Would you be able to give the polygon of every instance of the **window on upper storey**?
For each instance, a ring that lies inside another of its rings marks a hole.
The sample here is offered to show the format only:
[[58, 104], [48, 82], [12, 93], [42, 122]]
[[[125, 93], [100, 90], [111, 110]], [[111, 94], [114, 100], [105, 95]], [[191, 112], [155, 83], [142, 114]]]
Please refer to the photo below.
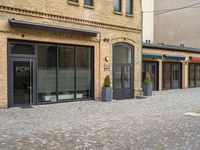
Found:
[[86, 5], [90, 5], [93, 6], [93, 0], [84, 0], [84, 4]]
[[126, 14], [133, 14], [133, 0], [126, 0]]
[[121, 0], [114, 0], [114, 11], [121, 12], [122, 11], [122, 7]]
[[74, 2], [78, 3], [80, 1], [78, 0], [67, 0], [70, 2]]

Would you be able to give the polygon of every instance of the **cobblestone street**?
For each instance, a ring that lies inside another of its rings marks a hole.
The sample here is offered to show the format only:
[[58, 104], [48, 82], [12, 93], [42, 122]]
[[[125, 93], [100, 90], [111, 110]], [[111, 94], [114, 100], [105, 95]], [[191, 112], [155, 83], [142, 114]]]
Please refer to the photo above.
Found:
[[194, 88], [196, 89], [178, 90], [157, 92], [156, 91], [152, 97], [144, 99], [138, 99], [119, 101], [114, 101], [107, 103], [104, 102], [90, 101], [70, 103], [65, 103], [49, 105], [33, 106], [35, 107], [26, 109], [20, 108], [13, 108], [6, 110], [0, 110], [0, 149], [2, 150], [6, 149], [10, 150], [23, 149], [27, 150], [36, 149], [48, 149], [87, 150], [170, 150], [200, 150], [200, 88]]

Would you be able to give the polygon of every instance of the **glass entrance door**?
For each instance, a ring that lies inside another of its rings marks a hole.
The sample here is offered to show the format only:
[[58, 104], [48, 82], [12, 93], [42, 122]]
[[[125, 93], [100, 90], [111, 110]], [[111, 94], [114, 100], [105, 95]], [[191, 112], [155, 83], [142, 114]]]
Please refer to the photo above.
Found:
[[133, 75], [133, 48], [131, 45], [124, 43], [116, 43], [118, 44], [114, 44], [113, 49], [113, 98], [118, 100], [127, 99], [133, 98], [134, 92], [133, 93], [134, 85], [133, 80], [134, 82]]
[[11, 75], [10, 79], [11, 79], [10, 83], [11, 83], [10, 89], [11, 93], [11, 106], [22, 105], [30, 105], [33, 103], [34, 93], [35, 91], [34, 86], [35, 88], [34, 81], [34, 60], [30, 59], [25, 59], [15, 58], [10, 61], [11, 65], [10, 71]]
[[163, 63], [163, 88], [164, 90], [173, 89], [177, 89], [181, 88], [182, 76], [181, 78], [182, 74], [181, 71], [182, 73], [181, 64], [179, 63]]
[[181, 71], [180, 66], [180, 64], [173, 64], [172, 67], [172, 87], [173, 89], [177, 89], [180, 88], [180, 84], [181, 80], [180, 82], [181, 75], [180, 77], [181, 72], [179, 71]]
[[143, 80], [144, 82], [147, 73], [149, 73], [151, 77], [152, 83], [152, 90], [156, 91], [157, 89], [158, 91], [158, 67], [157, 62], [144, 62], [143, 65]]
[[133, 94], [132, 93], [132, 88], [131, 81], [132, 83], [131, 76], [132, 75], [131, 72], [132, 68], [130, 67], [133, 67], [129, 64], [116, 64], [115, 66], [114, 83], [115, 83], [114, 86], [114, 99], [127, 99], [132, 98]]

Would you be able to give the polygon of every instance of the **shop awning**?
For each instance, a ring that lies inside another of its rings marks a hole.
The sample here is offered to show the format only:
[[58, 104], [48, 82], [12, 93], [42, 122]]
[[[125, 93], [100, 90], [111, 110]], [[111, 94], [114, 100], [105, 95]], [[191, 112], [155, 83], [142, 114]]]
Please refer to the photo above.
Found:
[[195, 61], [200, 61], [200, 57], [190, 57], [190, 60]]
[[150, 54], [143, 54], [143, 59], [162, 59], [162, 55]]
[[76, 34], [80, 34], [88, 36], [96, 37], [97, 36], [97, 32], [89, 30], [80, 29], [74, 28], [69, 28], [61, 26], [46, 24], [30, 22], [26, 21], [11, 19], [8, 20], [9, 24], [13, 27], [28, 28], [36, 29], [40, 30], [44, 30], [53, 31], [64, 33]]
[[165, 59], [175, 60], [179, 60], [180, 61], [181, 60], [185, 60], [185, 57], [179, 56], [173, 56], [167, 55], [163, 55]]

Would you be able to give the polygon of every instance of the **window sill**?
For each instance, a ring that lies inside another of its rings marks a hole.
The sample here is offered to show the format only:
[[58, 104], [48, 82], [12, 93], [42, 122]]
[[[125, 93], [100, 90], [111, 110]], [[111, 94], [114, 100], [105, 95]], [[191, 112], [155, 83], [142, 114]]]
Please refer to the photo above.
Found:
[[126, 13], [127, 18], [128, 17], [132, 17], [133, 18], [134, 17], [133, 14], [128, 14]]
[[76, 6], [80, 6], [81, 5], [77, 2], [68, 1], [68, 4]]
[[94, 7], [95, 6], [91, 5], [84, 4], [83, 7], [86, 8], [90, 9], [94, 9]]
[[123, 15], [123, 13], [118, 11], [114, 11], [114, 14], [119, 15]]

